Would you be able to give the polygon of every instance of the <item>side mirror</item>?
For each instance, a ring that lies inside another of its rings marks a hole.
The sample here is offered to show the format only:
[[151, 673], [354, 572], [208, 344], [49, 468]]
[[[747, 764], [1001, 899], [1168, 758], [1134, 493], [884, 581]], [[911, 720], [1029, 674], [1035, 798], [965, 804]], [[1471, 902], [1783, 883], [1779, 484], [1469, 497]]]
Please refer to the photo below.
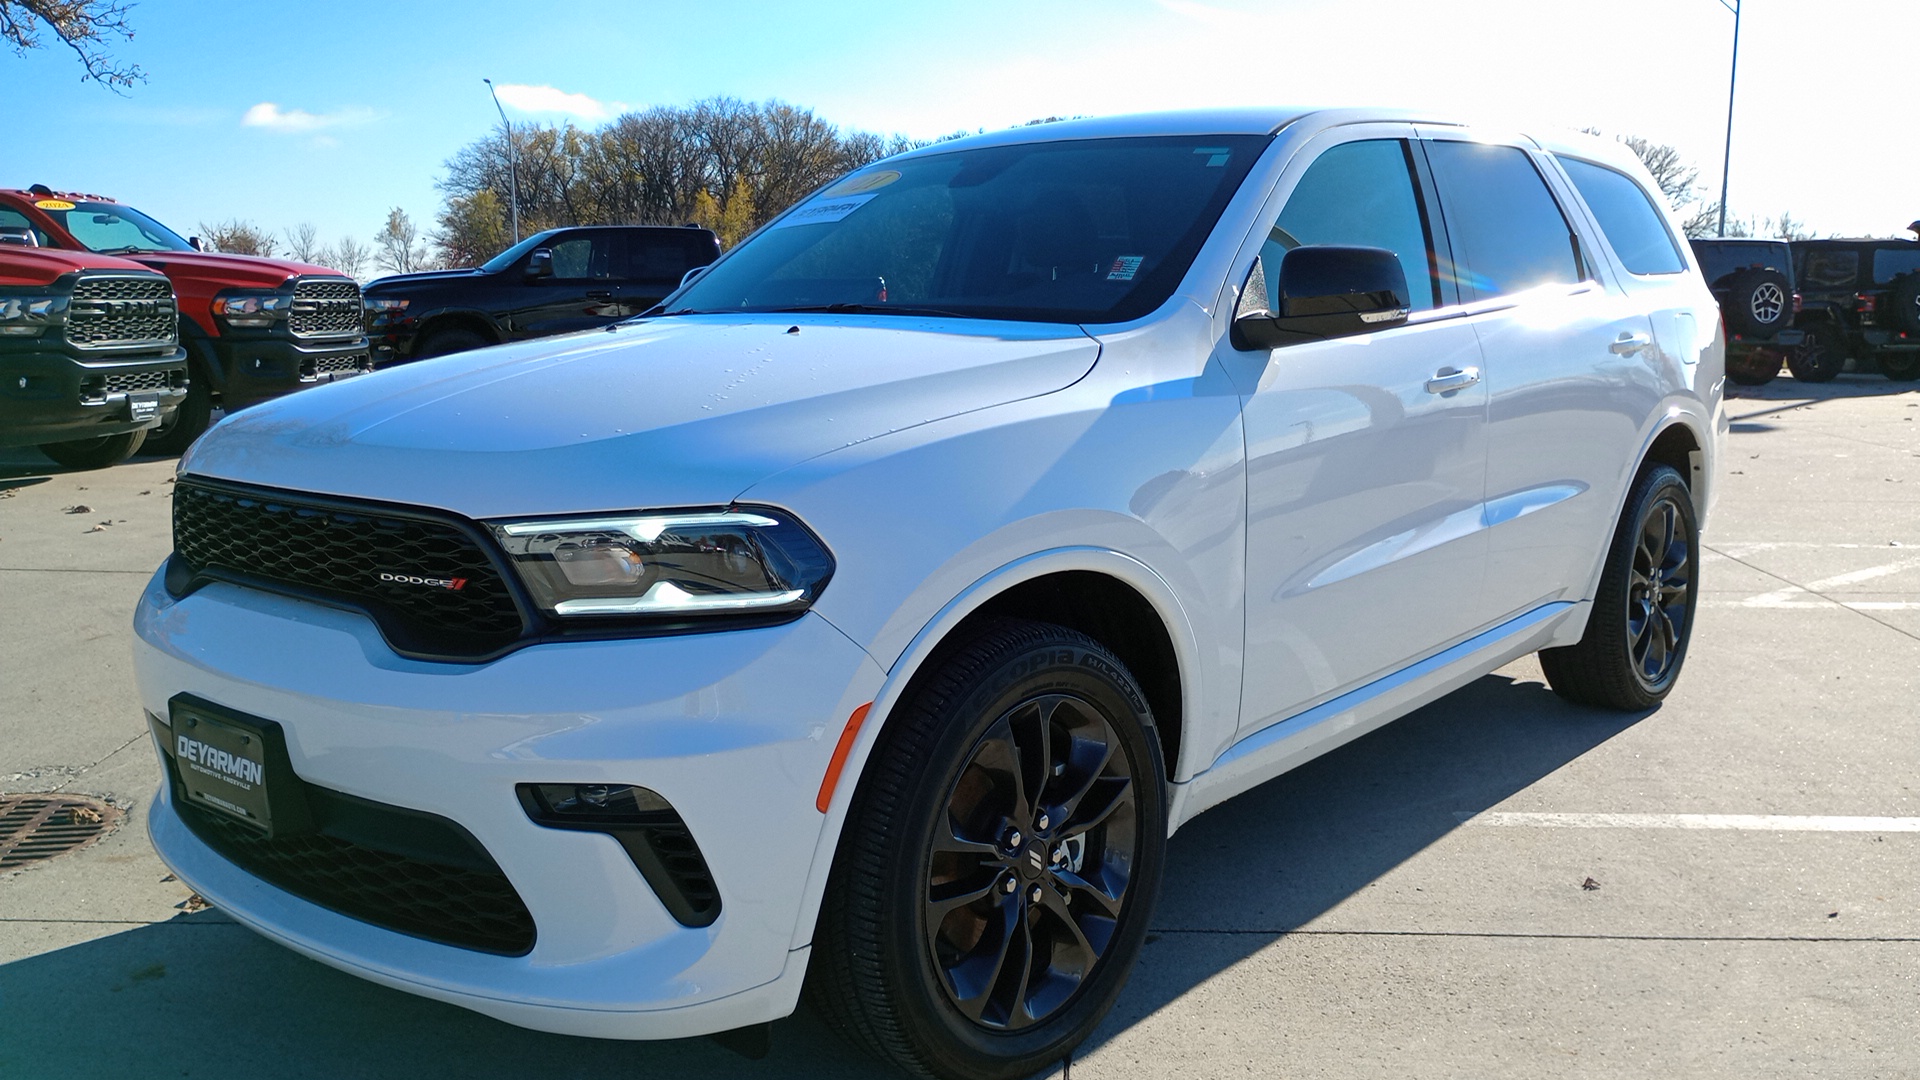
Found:
[[206, 251], [210, 249], [201, 237], [195, 236], [189, 239], [190, 246], [196, 251]]
[[1250, 351], [1374, 331], [1404, 324], [1411, 311], [1404, 270], [1393, 252], [1373, 247], [1310, 245], [1287, 251], [1271, 284], [1259, 259], [1251, 271], [1231, 330], [1234, 347]]
[[553, 275], [552, 254], [549, 249], [541, 248], [533, 251], [529, 257], [525, 272], [526, 278], [538, 278], [549, 277]]
[[0, 226], [0, 244], [33, 247], [38, 247], [38, 239], [29, 227]]

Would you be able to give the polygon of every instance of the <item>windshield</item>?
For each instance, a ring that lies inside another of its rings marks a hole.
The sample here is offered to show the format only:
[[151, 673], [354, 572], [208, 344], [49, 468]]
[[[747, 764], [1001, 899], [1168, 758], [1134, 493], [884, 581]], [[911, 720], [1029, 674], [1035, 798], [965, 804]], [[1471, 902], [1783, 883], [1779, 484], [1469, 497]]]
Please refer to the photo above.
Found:
[[58, 223], [79, 243], [89, 251], [104, 254], [117, 254], [150, 251], [192, 251], [192, 245], [166, 227], [130, 207], [114, 203], [77, 202], [69, 209], [49, 209], [44, 202], [36, 205]]
[[528, 252], [546, 241], [555, 230], [548, 230], [528, 237], [484, 263], [479, 269], [488, 272], [498, 272], [507, 268]]
[[993, 318], [1069, 323], [1126, 321], [1150, 313], [1171, 295], [1232, 194], [1266, 144], [1268, 137], [1245, 135], [1067, 141], [966, 150], [887, 162], [848, 176], [779, 217], [667, 303], [668, 313], [832, 310]]

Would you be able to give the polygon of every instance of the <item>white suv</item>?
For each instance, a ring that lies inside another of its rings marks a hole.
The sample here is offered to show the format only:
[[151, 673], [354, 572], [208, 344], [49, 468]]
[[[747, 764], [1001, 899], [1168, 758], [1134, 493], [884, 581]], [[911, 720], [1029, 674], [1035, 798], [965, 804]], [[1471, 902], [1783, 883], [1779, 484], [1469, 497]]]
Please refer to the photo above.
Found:
[[669, 1038], [762, 1025], [794, 1010], [804, 979], [847, 1035], [908, 1069], [946, 1077], [1020, 1076], [1059, 1058], [1089, 1033], [1120, 991], [1146, 932], [1169, 833], [1200, 812], [1535, 650], [1562, 695], [1608, 708], [1652, 708], [1678, 676], [1698, 595], [1698, 535], [1725, 435], [1722, 341], [1714, 301], [1632, 155], [1599, 139], [1547, 141], [1387, 112], [1202, 112], [1056, 123], [939, 144], [863, 168], [795, 206], [640, 319], [602, 330], [427, 361], [258, 406], [225, 420], [181, 461], [173, 552], [136, 613], [138, 688], [168, 776], [150, 816], [153, 842], [181, 878], [244, 924], [328, 965], [533, 1028], [601, 1037]]

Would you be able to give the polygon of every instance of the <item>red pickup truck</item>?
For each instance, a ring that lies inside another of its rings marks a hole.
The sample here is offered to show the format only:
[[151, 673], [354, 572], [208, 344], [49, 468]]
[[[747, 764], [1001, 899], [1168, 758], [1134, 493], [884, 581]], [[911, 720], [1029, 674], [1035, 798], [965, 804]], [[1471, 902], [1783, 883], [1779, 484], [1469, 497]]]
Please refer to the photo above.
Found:
[[53, 460], [73, 468], [97, 468], [120, 462], [138, 451], [152, 429], [173, 417], [187, 395], [188, 363], [178, 341], [174, 292], [164, 276], [124, 259], [81, 252], [37, 248], [21, 230], [0, 227], [0, 447], [37, 446]]
[[337, 271], [301, 262], [208, 252], [131, 207], [97, 195], [55, 191], [41, 184], [24, 190], [0, 188], [0, 230], [26, 230], [39, 247], [98, 253], [132, 260], [166, 276], [178, 298], [180, 342], [189, 355], [190, 375], [186, 399], [168, 422], [147, 437], [147, 449], [167, 453], [182, 451], [207, 425], [214, 405], [232, 410], [291, 391], [372, 370], [359, 285]]

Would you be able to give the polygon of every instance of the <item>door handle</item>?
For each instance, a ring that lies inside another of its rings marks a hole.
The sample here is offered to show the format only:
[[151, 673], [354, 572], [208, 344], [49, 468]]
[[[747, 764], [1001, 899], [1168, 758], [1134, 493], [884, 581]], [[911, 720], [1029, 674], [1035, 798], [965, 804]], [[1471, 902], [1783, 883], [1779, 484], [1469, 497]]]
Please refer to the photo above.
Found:
[[1449, 367], [1442, 369], [1426, 382], [1425, 389], [1431, 394], [1445, 394], [1460, 390], [1480, 382], [1480, 370], [1476, 367], [1467, 367], [1459, 370]]
[[613, 298], [613, 292], [606, 290], [588, 291], [585, 295], [590, 299], [594, 299], [609, 300]]
[[1644, 332], [1622, 332], [1609, 348], [1615, 354], [1623, 356], [1631, 355], [1649, 347], [1652, 343], [1651, 336]]

